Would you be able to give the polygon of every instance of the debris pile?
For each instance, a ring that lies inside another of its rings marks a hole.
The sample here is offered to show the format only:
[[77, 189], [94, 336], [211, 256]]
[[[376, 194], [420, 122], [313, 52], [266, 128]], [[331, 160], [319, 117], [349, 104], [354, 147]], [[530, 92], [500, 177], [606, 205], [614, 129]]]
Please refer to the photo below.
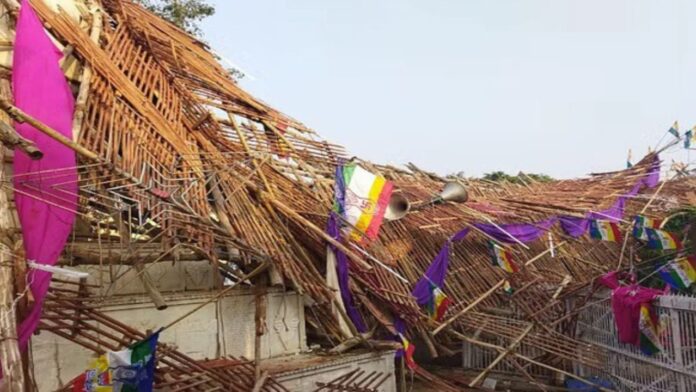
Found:
[[[543, 391], [555, 376], [596, 385], [590, 375], [604, 375], [615, 353], [611, 347], [586, 341], [578, 332], [578, 320], [602, 289], [595, 281], [612, 273], [626, 274], [617, 287], [638, 287], [647, 269], [666, 271], [672, 260], [690, 260], [689, 220], [673, 233], [651, 222], [685, 212], [696, 200], [694, 179], [680, 173], [659, 179], [666, 170], [656, 151], [625, 170], [592, 175], [588, 178], [540, 182], [530, 178], [517, 184], [436, 175], [410, 164], [401, 169], [349, 157], [342, 147], [324, 140], [309, 127], [260, 101], [243, 90], [204, 44], [129, 0], [31, 1], [21, 3], [35, 12], [64, 55], [60, 64], [75, 98], [71, 137], [62, 134], [34, 113], [25, 112], [8, 87], [11, 71], [4, 72], [0, 92], [1, 121], [26, 124], [60, 145], [77, 159], [75, 167], [27, 170], [4, 183], [6, 192], [69, 211], [76, 221], [58, 263], [60, 275], [88, 265], [101, 268], [96, 276], [69, 278], [56, 274], [43, 304], [25, 293], [37, 283], [22, 278], [37, 260], [24, 260], [21, 230], [8, 230], [3, 242], [14, 245], [13, 258], [19, 324], [35, 309], [42, 311], [38, 330], [56, 334], [100, 355], [121, 350], [158, 332], [138, 329], [97, 309], [109, 297], [121, 295], [112, 283], [116, 266], [132, 269], [158, 310], [166, 312], [168, 303], [148, 271], [161, 260], [201, 260], [215, 267], [215, 300], [241, 285], [254, 287], [257, 298], [264, 298], [269, 287], [288, 289], [305, 296], [308, 337], [332, 356], [358, 348], [372, 350], [396, 345], [407, 371], [445, 391], [482, 386], [491, 373], [504, 369]], [[237, 390], [282, 391], [286, 388], [259, 367], [260, 359], [225, 357], [197, 361], [161, 340], [156, 353], [155, 389], [182, 391]], [[319, 383], [317, 390], [377, 391], [386, 380], [387, 373], [355, 370]], [[426, 371], [434, 357], [451, 357], [473, 347], [489, 354], [490, 360], [473, 374]], [[654, 355], [668, 355], [659, 347], [675, 333], [659, 326], [659, 316], [647, 306], [645, 319], [655, 323]], [[3, 0], [5, 36], [13, 34], [21, 6], [12, 0]], [[2, 140], [20, 156], [35, 155], [36, 146], [9, 130], [14, 142]], [[672, 286], [686, 290], [694, 282], [688, 262], [671, 274], [650, 275], [686, 277]], [[70, 169], [79, 176], [73, 180], [52, 181], [45, 189], [47, 178], [63, 178]], [[257, 301], [256, 336], [263, 336], [264, 330]], [[5, 374], [16, 360], [2, 356]], [[71, 189], [77, 190], [77, 201], [67, 201]], [[81, 376], [77, 374], [64, 390], [72, 389]], [[694, 370], [683, 370], [691, 384]]]

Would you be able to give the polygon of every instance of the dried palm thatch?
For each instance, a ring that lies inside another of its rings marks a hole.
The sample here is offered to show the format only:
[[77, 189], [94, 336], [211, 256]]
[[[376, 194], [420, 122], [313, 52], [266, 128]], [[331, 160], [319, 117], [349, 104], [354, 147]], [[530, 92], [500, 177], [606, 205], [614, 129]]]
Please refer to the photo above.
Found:
[[[90, 257], [66, 255], [66, 263], [117, 263], [143, 266], [169, 255], [182, 258], [191, 253], [217, 264], [223, 274], [233, 277], [232, 262], [244, 272], [270, 261], [273, 283], [287, 283], [313, 300], [308, 319], [319, 335], [336, 342], [345, 339], [331, 305], [336, 297], [325, 281], [326, 223], [333, 196], [333, 168], [348, 156], [343, 148], [327, 141], [300, 122], [276, 110], [242, 90], [204, 44], [132, 2], [124, 0], [76, 1], [78, 13], [70, 14], [35, 0], [31, 2], [48, 30], [81, 66], [70, 74], [77, 96], [73, 147], [79, 154], [80, 221], [73, 238], [98, 240], [105, 248], [120, 250], [120, 260], [100, 251]], [[625, 263], [620, 245], [570, 238], [555, 228], [551, 233], [558, 246], [553, 256], [544, 240], [511, 248], [518, 259], [531, 261], [514, 279], [490, 264], [484, 234], [477, 231], [452, 246], [450, 269], [444, 289], [454, 302], [450, 315], [461, 314], [440, 327], [428, 319], [409, 292], [442, 246], [454, 233], [476, 222], [536, 222], [555, 214], [577, 215], [606, 208], [648, 171], [653, 155], [631, 169], [574, 180], [512, 184], [463, 179], [471, 195], [468, 203], [425, 206], [400, 220], [385, 223], [377, 241], [358, 249], [346, 243], [334, 243], [350, 257], [352, 287], [370, 324], [380, 324], [393, 332], [393, 318], [397, 316], [407, 321], [410, 336], [419, 337], [433, 356], [455, 349], [461, 339], [475, 341], [478, 336], [498, 338], [513, 352], [516, 345], [533, 345], [543, 352], [542, 365], [564, 372], [572, 361], [599, 368], [605, 352], [574, 339], [571, 314], [562, 297], [588, 287], [596, 277]], [[414, 205], [426, 204], [448, 180], [410, 165], [407, 170], [358, 160], [364, 166], [387, 177]], [[627, 203], [627, 212], [657, 216], [696, 199], [691, 181], [671, 181], [660, 187], [659, 198], [650, 193], [639, 194]], [[506, 277], [512, 280], [518, 292], [509, 298], [498, 290]], [[49, 306], [55, 324], [61, 308]], [[8, 10], [17, 10], [14, 0], [3, 0]], [[393, 268], [391, 272], [373, 261], [373, 257]], [[45, 327], [59, 332], [61, 327], [46, 322]], [[17, 116], [6, 103], [4, 109]]]

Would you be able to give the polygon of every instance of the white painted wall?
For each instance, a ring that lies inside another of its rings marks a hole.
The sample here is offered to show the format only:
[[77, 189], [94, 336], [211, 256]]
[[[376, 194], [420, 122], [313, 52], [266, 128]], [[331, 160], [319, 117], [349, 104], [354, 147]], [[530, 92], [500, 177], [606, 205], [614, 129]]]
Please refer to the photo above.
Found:
[[[147, 264], [146, 270], [159, 290], [163, 292], [177, 292], [211, 290], [214, 286], [214, 268], [206, 261], [181, 261], [174, 263], [170, 261], [162, 261], [157, 263]], [[83, 265], [71, 268], [89, 273], [88, 284], [99, 286], [102, 291], [98, 293], [106, 296], [136, 294], [144, 294], [145, 291], [140, 280], [137, 276], [135, 269], [124, 265], [114, 265], [110, 268], [97, 265]]]
[[[247, 289], [239, 289], [220, 299], [205, 306], [161, 334], [161, 341], [175, 345], [184, 353], [196, 359], [215, 358], [226, 355], [254, 357], [254, 316], [255, 310], [253, 293]], [[94, 358], [92, 352], [49, 332], [43, 332], [32, 339], [31, 350], [39, 391], [53, 391], [85, 370]], [[303, 300], [298, 294], [273, 291], [268, 294], [267, 319], [267, 334], [262, 337], [262, 354], [264, 358], [298, 353], [306, 349]], [[154, 330], [169, 323], [209, 299], [214, 294], [189, 292], [185, 294], [165, 294], [169, 308], [163, 311], [157, 311], [145, 295], [131, 295], [112, 298], [100, 309], [115, 318], [140, 330]]]

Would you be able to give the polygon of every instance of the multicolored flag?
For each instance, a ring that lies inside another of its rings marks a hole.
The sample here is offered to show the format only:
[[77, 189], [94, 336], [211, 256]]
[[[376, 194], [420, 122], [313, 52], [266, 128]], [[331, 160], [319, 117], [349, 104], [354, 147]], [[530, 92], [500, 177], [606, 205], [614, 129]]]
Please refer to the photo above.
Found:
[[646, 232], [647, 236], [647, 244], [648, 248], [653, 249], [680, 249], [682, 246], [681, 242], [675, 234], [663, 230], [647, 228], [642, 229]]
[[675, 121], [668, 131], [671, 134], [677, 138], [679, 138], [679, 128], [678, 123], [679, 122]]
[[418, 366], [413, 358], [413, 355], [415, 351], [415, 347], [403, 334], [399, 333], [399, 336], [401, 340], [403, 348], [403, 353], [406, 365], [410, 370], [415, 370]]
[[692, 145], [696, 145], [696, 127], [695, 127], [685, 133], [684, 138], [684, 148], [690, 149]]
[[590, 220], [589, 225], [589, 232], [591, 238], [601, 240], [613, 242], [620, 242], [622, 238], [620, 230], [617, 224], [614, 222], [603, 220]]
[[661, 345], [659, 337], [659, 321], [651, 305], [646, 303], [640, 305], [639, 324], [639, 347], [642, 352], [647, 355], [653, 355], [657, 353], [661, 350]]
[[634, 218], [633, 227], [633, 236], [637, 239], [648, 241], [647, 233], [643, 228], [657, 229], [661, 228], [662, 220], [649, 218], [642, 215], [638, 215]]
[[436, 321], [441, 321], [452, 302], [450, 298], [434, 283], [431, 280], [430, 285], [430, 289], [431, 293], [429, 302], [427, 304], [426, 309], [431, 318]]
[[673, 260], [659, 270], [660, 277], [670, 286], [678, 290], [683, 290], [689, 288], [696, 280], [696, 258], [692, 257], [684, 257]]
[[505, 280], [503, 286], [503, 290], [507, 295], [511, 295], [514, 293], [514, 289], [508, 280]]
[[519, 271], [519, 268], [513, 259], [511, 254], [505, 249], [494, 242], [489, 240], [488, 242], [490, 253], [491, 251], [492, 265], [501, 267], [504, 270], [509, 273], [514, 273]]
[[422, 276], [415, 285], [412, 293], [416, 300], [419, 306], [424, 307], [432, 319], [439, 321], [444, 315], [451, 301], [441, 289], [444, 285], [444, 280], [446, 276], [448, 268], [450, 249], [448, 240], [444, 245], [436, 257]]
[[73, 392], [109, 392], [113, 391], [124, 392], [152, 392], [153, 388], [155, 365], [155, 355], [159, 332], [157, 332], [127, 349], [115, 352], [108, 352], [95, 360], [91, 366], [73, 383]]
[[344, 195], [344, 216], [348, 223], [349, 236], [353, 241], [362, 242], [369, 240], [374, 240], [377, 236], [390, 198], [393, 190], [393, 185], [383, 177], [372, 173], [355, 164], [344, 165], [343, 172], [345, 188]]

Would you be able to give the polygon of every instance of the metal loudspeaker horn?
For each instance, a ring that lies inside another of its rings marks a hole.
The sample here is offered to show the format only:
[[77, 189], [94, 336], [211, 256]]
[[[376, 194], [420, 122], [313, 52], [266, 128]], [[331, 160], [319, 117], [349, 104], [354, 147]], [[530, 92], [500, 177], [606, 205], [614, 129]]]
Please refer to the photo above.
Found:
[[453, 202], [462, 203], [468, 201], [468, 191], [464, 185], [457, 181], [448, 181], [445, 185], [439, 196], [438, 196], [431, 201], [433, 204], [437, 204], [449, 201], [449, 202]]
[[392, 221], [400, 219], [407, 215], [410, 209], [410, 204], [408, 200], [403, 195], [396, 193], [392, 193], [388, 204], [383, 217], [387, 220]]

